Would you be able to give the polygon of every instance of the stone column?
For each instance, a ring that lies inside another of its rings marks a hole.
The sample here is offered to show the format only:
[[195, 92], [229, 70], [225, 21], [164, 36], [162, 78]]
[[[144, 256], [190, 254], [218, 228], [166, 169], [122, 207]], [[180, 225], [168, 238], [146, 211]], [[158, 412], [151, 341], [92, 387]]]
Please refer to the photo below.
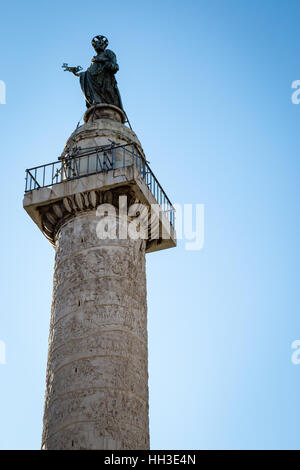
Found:
[[[96, 105], [86, 112], [83, 125], [76, 128], [68, 140], [58, 162], [40, 166], [26, 171], [26, 191], [23, 204], [26, 211], [56, 250], [52, 312], [51, 317], [42, 449], [101, 449], [114, 450], [149, 449], [147, 346], [147, 326], [145, 254], [176, 246], [176, 234], [167, 217], [172, 206], [150, 168], [140, 142], [135, 133], [124, 124], [126, 117], [122, 110], [110, 105]], [[119, 196], [126, 196], [128, 208], [135, 204], [143, 204], [146, 208], [159, 204], [163, 206], [160, 218], [147, 220], [146, 240], [120, 239], [115, 240], [99, 238], [95, 229], [101, 218], [96, 216], [96, 208], [104, 203], [118, 207]], [[166, 231], [170, 236], [165, 238], [161, 235]], [[157, 231], [158, 237], [151, 237]]]
[[94, 210], [76, 214], [66, 221], [57, 232], [55, 244], [56, 249], [51, 323], [50, 329], [43, 439], [42, 449], [149, 449], [148, 403], [147, 324], [145, 259], [145, 240], [100, 240], [95, 228], [99, 220]]

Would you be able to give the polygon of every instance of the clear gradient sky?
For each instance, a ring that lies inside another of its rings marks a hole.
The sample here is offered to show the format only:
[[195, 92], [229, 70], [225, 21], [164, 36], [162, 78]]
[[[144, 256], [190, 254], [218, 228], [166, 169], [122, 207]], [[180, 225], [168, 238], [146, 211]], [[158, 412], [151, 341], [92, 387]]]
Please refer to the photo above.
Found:
[[54, 252], [22, 208], [25, 168], [56, 160], [85, 109], [78, 80], [61, 69], [62, 62], [87, 67], [93, 54], [90, 41], [95, 34], [106, 34], [117, 57], [120, 68], [117, 78], [124, 105], [132, 125], [142, 143], [151, 166], [173, 203], [205, 203], [205, 242], [202, 251], [186, 251], [182, 241], [177, 248], [147, 255], [151, 449], [191, 449], [300, 448], [299, 428], [300, 416], [300, 367], [291, 363], [291, 343], [300, 336], [299, 285], [299, 149], [300, 107], [291, 103], [291, 82], [300, 78], [299, 20], [300, 2], [292, 0], [220, 0], [78, 1], [18, 1], [1, 3], [0, 56], [0, 77], [7, 85], [7, 104], [0, 105], [1, 191], [1, 298], [0, 339], [6, 343], [6, 365], [0, 365], [0, 449], [40, 449]]

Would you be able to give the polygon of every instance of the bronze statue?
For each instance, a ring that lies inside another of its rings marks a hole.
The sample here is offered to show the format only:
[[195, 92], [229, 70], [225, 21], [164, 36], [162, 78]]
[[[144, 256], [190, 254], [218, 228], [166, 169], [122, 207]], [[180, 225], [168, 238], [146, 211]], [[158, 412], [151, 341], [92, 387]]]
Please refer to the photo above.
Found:
[[120, 69], [116, 61], [116, 56], [113, 51], [106, 49], [108, 44], [108, 40], [105, 36], [97, 35], [92, 40], [92, 44], [97, 54], [92, 59], [90, 67], [85, 72], [81, 72], [82, 66], [70, 67], [65, 62], [62, 66], [64, 70], [72, 73], [80, 78], [80, 83], [86, 102], [87, 108], [99, 104], [111, 104], [123, 109], [122, 103], [115, 76], [116, 72]]

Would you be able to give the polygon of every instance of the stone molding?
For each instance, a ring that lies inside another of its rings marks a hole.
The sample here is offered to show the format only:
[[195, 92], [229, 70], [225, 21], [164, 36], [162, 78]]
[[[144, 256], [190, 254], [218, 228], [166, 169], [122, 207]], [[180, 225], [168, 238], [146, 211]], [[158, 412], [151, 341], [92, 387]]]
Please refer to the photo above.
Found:
[[81, 213], [89, 211], [95, 211], [100, 204], [105, 203], [112, 204], [117, 210], [118, 208], [119, 196], [123, 195], [127, 197], [127, 203], [128, 207], [134, 203], [139, 202], [136, 198], [134, 192], [127, 186], [105, 191], [95, 190], [77, 193], [71, 196], [65, 197], [50, 204], [39, 207], [42, 229], [44, 234], [54, 247], [55, 244], [56, 236], [59, 229], [65, 222]]

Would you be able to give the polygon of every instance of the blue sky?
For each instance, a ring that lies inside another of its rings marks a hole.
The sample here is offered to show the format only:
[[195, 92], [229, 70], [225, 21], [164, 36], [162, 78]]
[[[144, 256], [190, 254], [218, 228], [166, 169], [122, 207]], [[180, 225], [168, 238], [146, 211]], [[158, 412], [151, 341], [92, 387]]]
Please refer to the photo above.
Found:
[[173, 202], [205, 204], [205, 242], [202, 251], [186, 251], [184, 242], [179, 242], [177, 248], [147, 255], [151, 448], [156, 449], [191, 449], [300, 448], [298, 432], [300, 416], [299, 396], [300, 367], [291, 363], [291, 343], [300, 337], [299, 290], [299, 143], [300, 106], [291, 103], [291, 82], [300, 78], [299, 25], [300, 4], [296, 1], [223, 0], [123, 2], [51, 1], [7, 2], [1, 5], [1, 31], [0, 79], [7, 85], [7, 104], [0, 105], [1, 147], [2, 247], [0, 339], [6, 343], [6, 365], [0, 365], [0, 449], [40, 449], [54, 252], [22, 208], [25, 168], [56, 160], [85, 109], [78, 80], [61, 69], [62, 62], [87, 67], [93, 54], [90, 41], [95, 34], [106, 34], [117, 57], [120, 68], [117, 78], [124, 105], [132, 125], [142, 143], [151, 167]]

